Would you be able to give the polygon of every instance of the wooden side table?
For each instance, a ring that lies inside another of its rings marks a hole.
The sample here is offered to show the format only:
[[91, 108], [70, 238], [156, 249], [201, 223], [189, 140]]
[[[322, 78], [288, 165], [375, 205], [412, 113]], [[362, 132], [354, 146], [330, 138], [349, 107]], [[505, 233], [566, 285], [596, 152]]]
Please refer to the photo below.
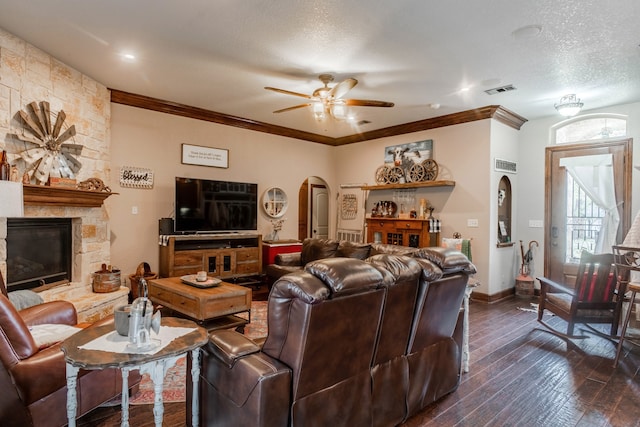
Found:
[[207, 343], [208, 339], [207, 331], [191, 320], [172, 318], [162, 318], [162, 326], [194, 328], [195, 330], [173, 340], [165, 347], [154, 354], [120, 353], [81, 349], [79, 347], [115, 330], [113, 324], [90, 327], [78, 332], [63, 342], [61, 348], [65, 355], [67, 384], [67, 414], [70, 427], [75, 427], [76, 423], [77, 397], [76, 393], [77, 381], [77, 376], [80, 369], [98, 370], [108, 368], [119, 368], [122, 372], [122, 417], [121, 426], [129, 427], [129, 411], [128, 378], [130, 370], [139, 369], [141, 374], [149, 373], [154, 385], [154, 422], [157, 427], [161, 427], [164, 411], [162, 398], [163, 380], [168, 369], [172, 367], [180, 356], [190, 352], [192, 357], [192, 367], [191, 372], [193, 383], [192, 418], [192, 425], [197, 426], [199, 422], [198, 413], [198, 407], [199, 403], [198, 392], [200, 364], [200, 347]]

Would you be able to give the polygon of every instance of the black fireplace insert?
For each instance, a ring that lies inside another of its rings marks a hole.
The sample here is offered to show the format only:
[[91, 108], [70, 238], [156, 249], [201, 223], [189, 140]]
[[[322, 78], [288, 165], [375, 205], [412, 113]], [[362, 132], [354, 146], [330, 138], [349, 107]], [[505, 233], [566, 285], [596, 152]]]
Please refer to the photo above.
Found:
[[71, 280], [72, 256], [72, 220], [68, 218], [8, 218], [6, 243], [7, 247], [7, 291], [30, 289], [45, 284], [62, 280]]

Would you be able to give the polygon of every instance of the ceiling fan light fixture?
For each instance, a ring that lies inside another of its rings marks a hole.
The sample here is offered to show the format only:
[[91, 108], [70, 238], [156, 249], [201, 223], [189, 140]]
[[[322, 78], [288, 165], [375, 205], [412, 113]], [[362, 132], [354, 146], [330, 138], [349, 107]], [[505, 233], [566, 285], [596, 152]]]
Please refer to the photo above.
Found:
[[560, 102], [554, 105], [558, 113], [566, 117], [570, 117], [574, 116], [580, 112], [584, 104], [577, 98], [575, 94], [569, 94], [561, 97]]
[[323, 102], [317, 101], [312, 103], [312, 107], [314, 116], [316, 120], [323, 120], [325, 117], [325, 108]]
[[338, 100], [337, 100], [332, 103], [331, 108], [331, 115], [335, 118], [339, 120], [345, 120], [348, 116], [347, 111], [347, 107], [344, 101]]

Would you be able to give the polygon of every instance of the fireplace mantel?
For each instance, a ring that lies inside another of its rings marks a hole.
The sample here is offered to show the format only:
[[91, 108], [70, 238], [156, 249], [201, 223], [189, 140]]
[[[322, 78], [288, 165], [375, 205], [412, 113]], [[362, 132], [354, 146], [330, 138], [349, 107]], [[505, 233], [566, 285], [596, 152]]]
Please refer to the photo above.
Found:
[[100, 207], [106, 198], [117, 193], [101, 191], [83, 190], [68, 188], [24, 184], [23, 189], [24, 205], [53, 206], [93, 207]]

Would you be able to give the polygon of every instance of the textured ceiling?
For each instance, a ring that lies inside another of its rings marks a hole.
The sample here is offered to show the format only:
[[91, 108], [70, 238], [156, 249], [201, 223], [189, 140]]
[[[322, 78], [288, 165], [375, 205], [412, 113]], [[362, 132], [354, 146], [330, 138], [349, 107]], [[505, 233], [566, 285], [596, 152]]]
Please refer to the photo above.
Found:
[[[556, 114], [553, 105], [566, 93], [576, 93], [588, 109], [640, 101], [640, 1], [528, 0], [452, 0], [448, 1], [402, 0], [301, 1], [297, 0], [192, 0], [188, 1], [126, 0], [95, 1], [77, 0], [0, 0], [0, 26], [108, 87], [201, 108], [229, 115], [332, 137], [340, 137], [490, 105], [500, 105], [530, 120]], [[354, 107], [355, 120], [371, 122], [361, 126], [331, 120], [316, 122], [307, 108], [274, 115], [273, 111], [299, 104], [305, 99], [264, 90], [265, 85], [309, 94], [321, 85], [316, 75], [328, 72], [334, 74], [337, 82], [352, 76], [360, 82], [346, 97], [395, 102], [392, 108]], [[539, 36], [514, 37], [514, 30], [531, 25], [542, 26]], [[490, 96], [484, 90], [510, 83], [518, 89]], [[123, 52], [136, 54], [136, 60], [124, 60]]]

